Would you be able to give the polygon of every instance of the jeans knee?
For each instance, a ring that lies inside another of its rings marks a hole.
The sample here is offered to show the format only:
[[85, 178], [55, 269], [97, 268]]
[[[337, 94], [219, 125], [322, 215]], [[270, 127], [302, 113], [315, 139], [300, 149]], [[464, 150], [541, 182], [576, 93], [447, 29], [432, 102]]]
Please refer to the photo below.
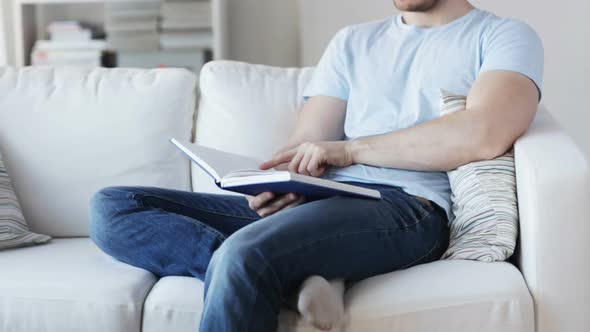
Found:
[[269, 253], [262, 250], [262, 246], [255, 241], [249, 240], [242, 240], [243, 237], [236, 237], [232, 235], [216, 250], [207, 269], [205, 280], [205, 301], [211, 307], [222, 307], [235, 304], [235, 298], [247, 298], [245, 302], [256, 301], [256, 294], [265, 294], [260, 297], [270, 300], [279, 307], [283, 286], [282, 279], [277, 272], [276, 268], [271, 262]]
[[267, 258], [263, 251], [252, 241], [243, 240], [238, 234], [234, 234], [238, 236], [230, 236], [215, 252], [212, 257], [207, 273], [207, 278], [228, 278], [229, 281], [247, 278], [254, 273], [260, 273], [263, 267], [268, 266], [267, 262]]
[[110, 226], [116, 213], [121, 211], [125, 204], [121, 204], [121, 200], [129, 200], [131, 191], [126, 187], [106, 187], [94, 193], [89, 202], [89, 235], [99, 246], [105, 243]]

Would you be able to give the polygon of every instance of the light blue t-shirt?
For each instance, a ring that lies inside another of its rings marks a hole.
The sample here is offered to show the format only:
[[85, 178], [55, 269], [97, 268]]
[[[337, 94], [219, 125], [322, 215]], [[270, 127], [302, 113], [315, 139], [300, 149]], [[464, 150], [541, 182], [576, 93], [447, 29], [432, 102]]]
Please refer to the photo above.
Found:
[[[347, 101], [345, 124], [345, 135], [347, 140], [386, 133], [410, 127], [439, 117], [439, 92], [441, 88], [456, 94], [466, 95], [481, 72], [493, 70], [506, 70], [520, 73], [531, 79], [541, 91], [544, 57], [542, 43], [533, 29], [523, 22], [499, 17], [485, 11], [474, 9], [467, 14], [447, 24], [433, 28], [422, 28], [405, 24], [401, 15], [389, 19], [347, 27], [338, 32], [328, 46], [304, 92], [306, 98], [319, 95], [336, 97]], [[449, 181], [445, 172], [423, 172], [355, 164], [345, 168], [331, 168], [323, 177], [337, 181], [354, 181], [368, 183], [377, 183], [402, 187], [407, 193], [431, 200], [446, 210], [452, 219]]]

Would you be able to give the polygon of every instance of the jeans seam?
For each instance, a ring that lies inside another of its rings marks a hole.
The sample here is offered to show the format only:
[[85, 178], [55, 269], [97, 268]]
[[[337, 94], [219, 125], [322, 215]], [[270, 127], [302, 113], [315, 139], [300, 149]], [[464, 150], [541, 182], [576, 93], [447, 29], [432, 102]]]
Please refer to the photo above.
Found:
[[215, 234], [217, 238], [223, 242], [227, 239], [227, 236], [222, 233], [221, 232], [205, 223], [201, 222], [196, 219], [180, 214], [163, 210], [164, 209], [158, 209], [163, 212], [170, 213], [177, 215], [180, 217], [187, 219], [189, 222], [197, 224], [198, 226], [202, 227]]
[[[228, 237], [214, 228], [193, 218], [180, 214], [164, 210], [160, 208], [150, 207], [151, 208], [161, 211], [161, 212], [172, 213], [187, 220], [192, 223], [196, 224], [201, 227], [203, 227], [214, 234], [219, 240], [224, 241]], [[151, 195], [144, 195], [135, 193], [131, 193], [126, 196], [136, 202], [137, 208], [144, 208], [146, 207], [142, 200], [136, 198], [139, 196], [147, 197]], [[186, 205], [177, 203], [178, 204], [186, 207]], [[150, 197], [155, 197], [154, 195]], [[159, 196], [155, 198], [160, 198]]]
[[[257, 291], [255, 292], [255, 296], [253, 297], [252, 304], [250, 307], [250, 314], [245, 316], [250, 318], [246, 325], [249, 328], [252, 321], [254, 317], [253, 316], [253, 311], [260, 292], [257, 290], [259, 289], [258, 285], [265, 269], [267, 269], [272, 272], [275, 276], [276, 277], [276, 271], [273, 269], [271, 264], [269, 264], [269, 260], [260, 253], [259, 254], [260, 256], [265, 265], [263, 269], [258, 269], [256, 275], [256, 280], [255, 282]], [[280, 278], [277, 278], [279, 280], [280, 282]]]
[[170, 200], [156, 195], [148, 194], [134, 193], [130, 193], [131, 198], [137, 201], [142, 201], [137, 199], [139, 196], [144, 198], [146, 197], [150, 197], [159, 199], [164, 200], [171, 203], [180, 205], [186, 208], [194, 209], [203, 212], [229, 217], [241, 219], [252, 220], [257, 220], [260, 218], [253, 217], [241, 216], [233, 214], [224, 213], [213, 210], [206, 209], [199, 207], [194, 206], [190, 206], [186, 204]]
[[407, 264], [402, 267], [399, 268], [399, 270], [405, 269], [421, 261], [425, 258], [432, 254], [432, 253], [434, 250], [439, 244], [439, 240], [437, 240], [433, 246], [433, 247], [429, 249], [427, 253], [426, 253], [422, 256]]

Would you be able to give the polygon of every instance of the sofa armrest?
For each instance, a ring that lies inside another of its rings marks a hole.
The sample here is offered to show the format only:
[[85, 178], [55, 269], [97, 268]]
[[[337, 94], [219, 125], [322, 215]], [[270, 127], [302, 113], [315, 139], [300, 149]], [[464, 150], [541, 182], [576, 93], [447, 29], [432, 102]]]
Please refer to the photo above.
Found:
[[519, 251], [517, 255], [518, 264], [534, 299], [537, 332], [582, 331], [590, 327], [590, 171], [587, 161], [577, 147], [546, 110], [541, 110], [531, 127], [515, 144], [515, 154], [520, 220], [520, 236]]

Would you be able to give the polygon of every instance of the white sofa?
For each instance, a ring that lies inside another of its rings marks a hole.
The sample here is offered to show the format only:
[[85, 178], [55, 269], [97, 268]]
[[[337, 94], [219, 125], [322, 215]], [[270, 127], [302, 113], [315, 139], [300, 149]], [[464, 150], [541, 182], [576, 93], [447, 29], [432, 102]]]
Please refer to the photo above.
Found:
[[[149, 272], [118, 262], [101, 252], [87, 236], [88, 199], [93, 192], [108, 185], [139, 185], [214, 192], [218, 189], [166, 141], [170, 137], [189, 139], [195, 132], [197, 142], [216, 148], [266, 158], [284, 142], [292, 129], [304, 86], [313, 69], [284, 69], [230, 62], [212, 62], [203, 69], [200, 82], [199, 114], [195, 125], [196, 77], [185, 70], [88, 70], [40, 68], [0, 69], [0, 146], [31, 229], [56, 237], [48, 245], [0, 251], [0, 331], [97, 331], [122, 332], [197, 331], [202, 307], [203, 283], [194, 278], [168, 277], [159, 280]], [[346, 291], [347, 331], [401, 331], [422, 332], [445, 331], [505, 331], [542, 332], [587, 331], [590, 326], [590, 170], [581, 153], [546, 111], [542, 110], [528, 132], [515, 143], [521, 232], [516, 262], [483, 263], [468, 261], [440, 261], [366, 279]], [[281, 314], [279, 331], [314, 331], [286, 309]]]

